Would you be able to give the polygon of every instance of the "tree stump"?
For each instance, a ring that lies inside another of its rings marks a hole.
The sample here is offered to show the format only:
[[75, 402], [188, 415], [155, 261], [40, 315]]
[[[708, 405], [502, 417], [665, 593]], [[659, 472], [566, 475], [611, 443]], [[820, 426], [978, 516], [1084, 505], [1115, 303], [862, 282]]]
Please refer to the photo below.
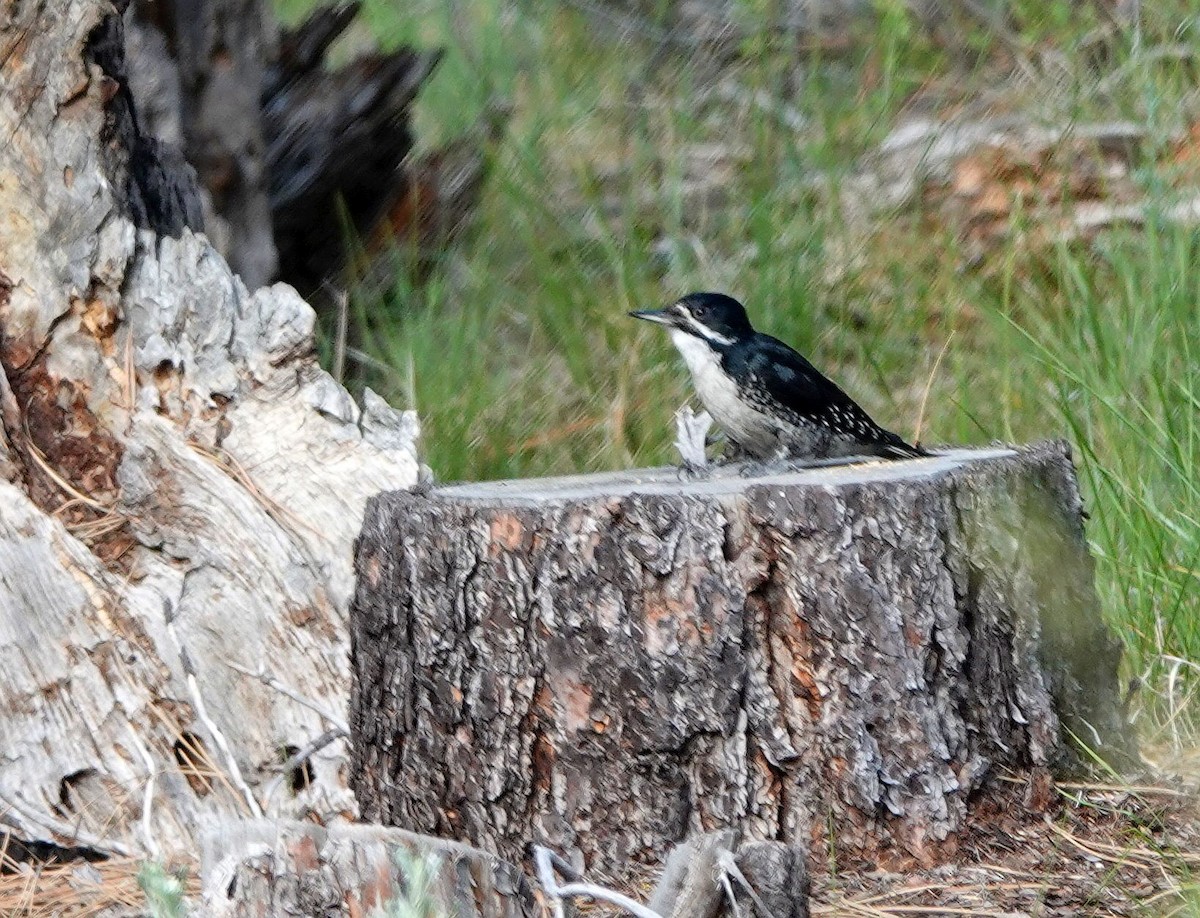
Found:
[[203, 836], [203, 914], [216, 918], [249, 918], [262, 915], [303, 917], [364, 916], [401, 897], [434, 905], [434, 909], [403, 913], [452, 915], [456, 918], [534, 918], [538, 913], [531, 888], [520, 868], [472, 848], [450, 841], [377, 826], [337, 825], [326, 828], [307, 822], [280, 820], [250, 820], [216, 825]]
[[1068, 730], [1112, 761], [1131, 752], [1115, 683], [1119, 651], [1099, 616], [1074, 469], [1065, 444], [1047, 443], [1025, 448], [960, 451], [909, 462], [857, 464], [748, 480], [726, 470], [703, 482], [681, 483], [671, 469], [555, 479], [458, 485], [423, 494], [392, 492], [372, 499], [356, 550], [357, 589], [352, 604], [352, 783], [366, 819], [462, 839], [515, 859], [531, 841], [582, 853], [589, 869], [620, 873], [634, 862], [653, 862], [688, 833], [732, 826], [746, 839], [771, 840], [883, 862], [932, 862], [951, 854], [966, 828], [968, 805], [995, 772], [1077, 764]]

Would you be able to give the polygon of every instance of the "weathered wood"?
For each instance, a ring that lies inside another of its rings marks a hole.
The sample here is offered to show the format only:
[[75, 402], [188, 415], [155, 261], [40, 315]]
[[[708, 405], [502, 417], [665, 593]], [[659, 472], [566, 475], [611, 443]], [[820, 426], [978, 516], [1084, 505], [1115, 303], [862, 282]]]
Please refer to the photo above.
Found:
[[476, 849], [447, 840], [371, 825], [335, 825], [325, 829], [308, 822], [256, 820], [219, 824], [203, 834], [202, 880], [203, 914], [215, 918], [256, 918], [263, 915], [302, 918], [366, 915], [391, 900], [413, 894], [414, 877], [405, 864], [430, 872], [426, 901], [433, 909], [410, 914], [454, 916], [458, 918], [532, 918], [539, 914], [530, 885], [518, 867]]
[[262, 100], [267, 62], [275, 56], [276, 26], [271, 6], [263, 0], [140, 0], [132, 6], [131, 17], [147, 40], [136, 45], [137, 51], [166, 51], [155, 57], [151, 79], [177, 86], [179, 108], [157, 107], [150, 111], [178, 124], [184, 155], [196, 170], [228, 237], [226, 256], [233, 270], [252, 288], [275, 279], [278, 265], [268, 193], [270, 178], [266, 165], [267, 140], [263, 131]]
[[402, 165], [415, 144], [409, 122], [410, 107], [441, 54], [402, 47], [392, 52], [366, 54], [341, 68], [327, 69], [305, 55], [283, 57], [273, 70], [264, 101], [263, 128], [268, 138], [267, 165], [271, 177], [270, 200], [283, 277], [309, 294], [327, 280], [339, 281], [349, 253], [362, 242], [391, 207], [408, 198], [414, 188], [412, 171]]
[[713, 918], [720, 910], [725, 895], [719, 881], [718, 858], [722, 852], [731, 851], [736, 844], [736, 831], [724, 829], [693, 836], [675, 846], [663, 860], [663, 869], [648, 903], [649, 907], [661, 915], [677, 918], [688, 916], [695, 918]]
[[[793, 845], [772, 841], [759, 841], [743, 846], [737, 853], [735, 864], [754, 893], [753, 897], [746, 887], [733, 884], [737, 901], [747, 914], [773, 918], [809, 918], [809, 896], [810, 890], [805, 851]], [[754, 910], [759, 902], [765, 909]]]
[[[193, 182], [142, 135], [125, 77], [122, 19], [116, 5], [100, 0], [8, 4], [0, 23], [0, 584], [0, 828], [27, 842], [145, 855], [193, 849], [201, 817], [263, 812], [324, 818], [355, 809], [345, 783], [345, 742], [329, 744], [268, 800], [279, 765], [341, 719], [348, 693], [346, 609], [353, 584], [349, 552], [368, 494], [416, 481], [416, 420], [369, 395], [361, 409], [315, 361], [312, 309], [285, 285], [249, 292], [204, 237], [190, 231]], [[261, 667], [292, 695], [253, 676]]]
[[912, 462], [863, 464], [749, 480], [727, 471], [703, 482], [680, 483], [673, 470], [455, 486], [421, 494], [389, 493], [371, 501], [356, 553], [358, 584], [351, 612], [353, 785], [367, 818], [463, 839], [516, 859], [529, 841], [583, 853], [590, 869], [620, 872], [633, 861], [654, 861], [689, 832], [732, 826], [747, 840], [777, 840], [845, 855], [932, 861], [952, 852], [970, 802], [995, 769], [1074, 764], [1065, 726], [1112, 758], [1129, 750], [1114, 682], [1118, 651], [1099, 616], [1074, 473], [1065, 445], [1044, 444], [1019, 450], [960, 451]]
[[[270, 0], [139, 0], [125, 17], [131, 33], [131, 87], [142, 114], [139, 121], [145, 134], [182, 147], [207, 194], [204, 225], [237, 274], [252, 288], [280, 277], [310, 296], [327, 280], [341, 281], [349, 250], [382, 226], [385, 217], [420, 191], [423, 169], [402, 165], [414, 145], [409, 123], [411, 103], [440, 55], [409, 48], [365, 54], [338, 68], [326, 67], [326, 52], [358, 14], [361, 3], [336, 3], [314, 9], [307, 20], [294, 30], [278, 30]], [[449, 219], [455, 216], [450, 203], [433, 202]], [[461, 203], [473, 209], [475, 189]]]

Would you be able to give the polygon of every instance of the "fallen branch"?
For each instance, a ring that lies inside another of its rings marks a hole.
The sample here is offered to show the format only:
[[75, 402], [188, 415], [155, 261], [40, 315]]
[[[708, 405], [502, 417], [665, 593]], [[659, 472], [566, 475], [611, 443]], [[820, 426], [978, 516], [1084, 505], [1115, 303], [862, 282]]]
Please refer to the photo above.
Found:
[[[253, 820], [213, 820], [205, 826], [201, 844], [202, 897], [196, 915], [260, 915], [285, 913], [297, 916], [348, 915], [465, 916], [496, 918], [543, 918], [550, 913], [539, 905], [530, 878], [516, 865], [461, 843], [378, 825], [338, 822], [325, 827], [306, 820], [275, 819]], [[356, 907], [356, 903], [377, 902], [390, 898], [390, 908]]]
[[[534, 846], [534, 857], [539, 882], [547, 896], [554, 900], [555, 918], [565, 918], [563, 899], [584, 897], [614, 905], [639, 918], [663, 918], [665, 917], [630, 898], [607, 888], [582, 881], [581, 875], [568, 863], [549, 849], [541, 846]], [[573, 882], [560, 886], [555, 875], [556, 871]]]

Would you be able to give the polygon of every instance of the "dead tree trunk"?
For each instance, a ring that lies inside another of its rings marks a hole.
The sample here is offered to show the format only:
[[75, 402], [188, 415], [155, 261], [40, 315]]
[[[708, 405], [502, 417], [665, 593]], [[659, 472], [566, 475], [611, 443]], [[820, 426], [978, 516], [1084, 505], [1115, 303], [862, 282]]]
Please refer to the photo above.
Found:
[[366, 818], [465, 840], [516, 859], [530, 841], [582, 852], [591, 869], [620, 872], [633, 861], [654, 861], [687, 833], [722, 827], [848, 857], [933, 861], [949, 854], [967, 827], [968, 806], [998, 770], [1072, 765], [1067, 728], [1110, 759], [1129, 752], [1115, 681], [1118, 652], [1099, 616], [1074, 473], [1065, 445], [1047, 444], [1019, 450], [963, 451], [925, 460], [809, 471], [753, 481], [731, 475], [684, 485], [667, 471], [447, 487], [427, 495], [391, 493], [372, 500], [356, 552], [357, 588], [351, 612], [353, 784]]
[[277, 31], [271, 6], [262, 0], [136, 0], [127, 19], [131, 34], [131, 82], [142, 113], [141, 126], [150, 134], [171, 143], [180, 143], [211, 200], [210, 224], [221, 222], [220, 232], [210, 225], [208, 230], [227, 245], [221, 247], [235, 272], [252, 288], [277, 278], [278, 259], [273, 231], [262, 110], [266, 68], [276, 55]]
[[416, 481], [415, 422], [369, 394], [362, 410], [315, 361], [312, 310], [286, 285], [249, 292], [204, 237], [193, 233], [197, 189], [177, 154], [141, 131], [126, 78], [121, 5], [99, 0], [6, 4], [0, 26], [0, 563], [0, 834], [38, 843], [144, 854], [190, 850], [201, 816], [266, 813], [324, 816], [354, 809], [344, 779], [345, 743], [326, 744], [279, 782], [279, 765], [335, 727], [348, 693], [346, 609], [352, 586], [349, 552], [368, 494]]
[[[366, 53], [335, 69], [325, 64], [329, 48], [353, 22], [362, 4], [355, 2], [319, 5], [299, 28], [279, 32], [270, 0], [138, 0], [124, 19], [130, 31], [130, 82], [144, 132], [167, 142], [181, 144], [207, 195], [205, 229], [250, 288], [278, 278], [313, 296], [326, 280], [345, 285], [349, 250], [366, 246], [369, 258], [358, 257], [354, 273], [381, 258], [392, 242], [418, 242], [442, 252], [476, 204], [482, 178], [485, 137], [476, 132], [435, 155], [408, 162], [414, 143], [410, 122], [410, 107], [441, 53], [408, 48]], [[440, 181], [440, 167], [448, 161], [455, 169], [454, 181]]]

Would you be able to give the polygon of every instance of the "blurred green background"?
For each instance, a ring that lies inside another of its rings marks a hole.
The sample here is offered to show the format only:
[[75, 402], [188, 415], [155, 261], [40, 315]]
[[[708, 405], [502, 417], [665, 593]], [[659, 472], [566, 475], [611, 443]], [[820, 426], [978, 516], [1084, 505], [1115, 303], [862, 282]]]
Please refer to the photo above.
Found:
[[[1105, 613], [1125, 644], [1135, 709], [1178, 737], [1194, 680], [1182, 679], [1200, 660], [1200, 308], [1200, 228], [1171, 208], [1200, 194], [1200, 141], [1195, 141], [1200, 59], [1197, 16], [1187, 2], [1143, 3], [1138, 27], [1124, 26], [1104, 4], [1018, 0], [994, 18], [995, 3], [962, 4], [966, 12], [931, 24], [898, 0], [878, 0], [862, 24], [826, 42], [768, 27], [780, 14], [771, 0], [732, 4], [739, 32], [716, 50], [672, 29], [670, 4], [609, 6], [588, 0], [370, 0], [344, 54], [371, 43], [445, 48], [447, 53], [416, 105], [420, 147], [430, 150], [467, 132], [492, 100], [513, 107], [505, 130], [486, 150], [490, 174], [473, 229], [419, 280], [398, 269], [389, 289], [353, 290], [351, 318], [364, 351], [377, 361], [362, 379], [396, 403], [421, 412], [426, 459], [441, 480], [524, 476], [674, 462], [672, 413], [690, 397], [686, 373], [663, 334], [625, 317], [632, 308], [662, 305], [692, 289], [719, 289], [744, 299], [757, 326], [798, 347], [890, 428], [931, 445], [1068, 437], [1079, 463]], [[1041, 131], [1055, 138], [1037, 152], [993, 150], [959, 160], [948, 175], [904, 192], [905, 173], [889, 174], [887, 138], [901, 127], [951, 120], [974, 126], [1001, 117], [1020, 136]], [[1120, 155], [1087, 141], [1090, 129], [1120, 121], [1130, 124], [1136, 137]], [[1137, 220], [1098, 219], [1101, 229], [1079, 228], [1084, 215], [1136, 204]], [[309, 0], [281, 0], [285, 21], [302, 18]]]

